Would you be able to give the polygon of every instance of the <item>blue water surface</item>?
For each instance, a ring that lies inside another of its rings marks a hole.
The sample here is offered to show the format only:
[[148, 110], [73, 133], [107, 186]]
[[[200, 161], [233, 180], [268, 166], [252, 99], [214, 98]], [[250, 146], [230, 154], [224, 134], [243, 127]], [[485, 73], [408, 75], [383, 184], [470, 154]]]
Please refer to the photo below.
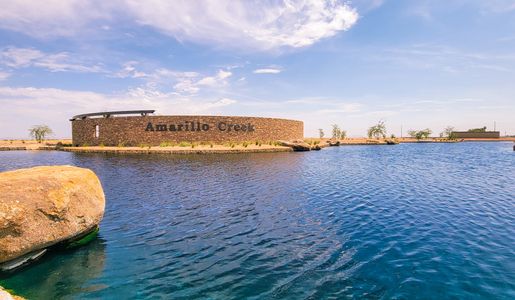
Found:
[[93, 169], [101, 179], [107, 200], [106, 211], [98, 240], [74, 251], [51, 253], [36, 264], [10, 277], [0, 279], [0, 284], [30, 299], [340, 299], [344, 298], [395, 299], [515, 299], [515, 154], [510, 143], [458, 143], [454, 144], [404, 144], [393, 146], [352, 146], [328, 148], [318, 152], [209, 155], [129, 155], [79, 154], [51, 151], [0, 152], [0, 171], [40, 165], [69, 164]]

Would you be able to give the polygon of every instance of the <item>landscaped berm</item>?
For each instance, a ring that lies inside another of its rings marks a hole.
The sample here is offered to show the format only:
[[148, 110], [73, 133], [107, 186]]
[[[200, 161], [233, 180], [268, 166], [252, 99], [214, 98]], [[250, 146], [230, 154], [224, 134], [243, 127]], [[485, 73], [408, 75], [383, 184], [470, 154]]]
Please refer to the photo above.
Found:
[[151, 146], [157, 146], [166, 142], [211, 142], [218, 143], [233, 142], [256, 141], [302, 140], [304, 136], [304, 126], [302, 121], [272, 118], [252, 117], [217, 116], [164, 116], [152, 115], [155, 110], [142, 110], [138, 111], [123, 111], [92, 113], [74, 116], [71, 120], [72, 124], [72, 137], [74, 146], [96, 146], [100, 145], [111, 146], [137, 146], [143, 144]]
[[98, 231], [98, 226], [104, 214], [105, 200], [103, 190], [98, 178], [91, 170], [70, 166], [43, 166], [0, 173], [0, 273], [10, 273], [38, 259], [51, 250], [68, 249], [84, 244], [93, 239]]

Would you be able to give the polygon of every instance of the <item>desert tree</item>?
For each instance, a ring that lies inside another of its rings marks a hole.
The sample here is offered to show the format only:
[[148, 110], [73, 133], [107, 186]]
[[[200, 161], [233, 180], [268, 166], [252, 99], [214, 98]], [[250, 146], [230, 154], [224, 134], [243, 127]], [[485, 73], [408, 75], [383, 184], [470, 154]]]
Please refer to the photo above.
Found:
[[411, 137], [418, 139], [416, 140], [427, 139], [432, 132], [429, 128], [425, 128], [427, 129], [419, 130], [409, 130], [408, 133]]
[[338, 124], [333, 124], [332, 127], [332, 138], [335, 139], [345, 139], [347, 134], [346, 131], [341, 129]]
[[339, 138], [343, 140], [344, 139], [346, 138], [347, 132], [344, 130], [340, 130], [340, 133]]
[[33, 138], [39, 143], [41, 143], [45, 138], [53, 133], [52, 129], [49, 126], [45, 125], [33, 125], [29, 130], [29, 135]]
[[386, 138], [386, 134], [387, 132], [386, 128], [385, 123], [384, 121], [379, 121], [376, 125], [372, 126], [369, 128], [367, 133], [369, 138], [374, 138], [378, 139], [382, 137], [382, 138]]
[[456, 138], [454, 133], [455, 129], [455, 128], [451, 126], [447, 126], [444, 130], [442, 135], [448, 139], [451, 140]]
[[323, 129], [318, 129], [319, 133], [319, 137], [321, 140], [324, 136], [325, 135]]
[[334, 139], [338, 139], [340, 138], [341, 130], [339, 126], [340, 125], [334, 124], [332, 126], [332, 138]]

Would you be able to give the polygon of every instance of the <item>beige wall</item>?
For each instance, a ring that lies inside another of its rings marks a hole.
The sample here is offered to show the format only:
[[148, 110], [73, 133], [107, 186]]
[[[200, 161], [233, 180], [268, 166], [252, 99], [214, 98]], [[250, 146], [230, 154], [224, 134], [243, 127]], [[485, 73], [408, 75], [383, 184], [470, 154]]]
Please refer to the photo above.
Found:
[[[191, 142], [210, 141], [215, 142], [248, 141], [294, 140], [303, 138], [303, 122], [299, 121], [273, 118], [243, 117], [201, 116], [134, 116], [128, 117], [93, 118], [72, 121], [72, 136], [74, 145], [116, 145], [123, 143], [128, 146], [141, 144], [158, 145], [162, 142], [177, 142], [186, 141]], [[98, 124], [99, 128], [99, 138], [95, 137], [95, 128]], [[193, 129], [190, 122], [194, 123]]]

